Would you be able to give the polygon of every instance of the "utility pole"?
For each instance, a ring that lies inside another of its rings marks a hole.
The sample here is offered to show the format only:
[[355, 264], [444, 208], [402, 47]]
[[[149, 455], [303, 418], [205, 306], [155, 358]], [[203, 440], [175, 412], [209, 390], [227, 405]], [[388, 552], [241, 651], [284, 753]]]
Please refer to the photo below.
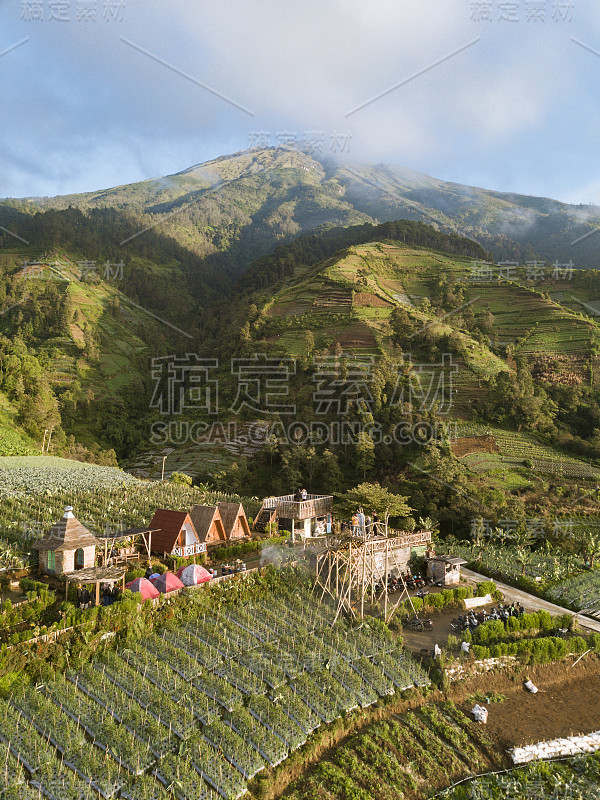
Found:
[[48, 433], [48, 429], [45, 429], [44, 434], [43, 442], [42, 447], [42, 453], [43, 455], [45, 450], [45, 446], [46, 434]]
[[165, 463], [167, 456], [168, 455], [164, 455], [162, 461], [162, 466], [161, 481], [165, 481], [164, 480]]
[[53, 431], [53, 429], [51, 429], [49, 434], [48, 443], [46, 448], [46, 452], [47, 454], [49, 453], [49, 449], [51, 438]]

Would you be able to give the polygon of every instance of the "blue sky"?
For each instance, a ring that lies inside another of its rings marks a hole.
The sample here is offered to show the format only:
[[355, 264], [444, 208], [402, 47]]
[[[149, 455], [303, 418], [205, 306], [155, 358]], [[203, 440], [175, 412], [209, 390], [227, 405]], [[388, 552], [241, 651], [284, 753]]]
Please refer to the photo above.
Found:
[[282, 132], [301, 138], [309, 130], [322, 144], [323, 152], [358, 161], [396, 163], [446, 180], [579, 203], [600, 202], [600, 4], [595, 0], [490, 0], [368, 0], [224, 0], [208, 3], [203, 0], [0, 0], [0, 106], [0, 196], [51, 195], [98, 189], [172, 173], [217, 156], [244, 149], [261, 139], [274, 145]]

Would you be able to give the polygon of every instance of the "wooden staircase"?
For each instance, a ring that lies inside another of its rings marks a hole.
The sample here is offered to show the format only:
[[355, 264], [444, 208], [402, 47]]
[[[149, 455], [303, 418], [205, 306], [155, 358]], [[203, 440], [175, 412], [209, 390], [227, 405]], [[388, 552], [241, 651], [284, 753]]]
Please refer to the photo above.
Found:
[[278, 511], [277, 507], [266, 507], [263, 505], [254, 521], [253, 529], [257, 532], [265, 532], [269, 523], [276, 522], [278, 517]]

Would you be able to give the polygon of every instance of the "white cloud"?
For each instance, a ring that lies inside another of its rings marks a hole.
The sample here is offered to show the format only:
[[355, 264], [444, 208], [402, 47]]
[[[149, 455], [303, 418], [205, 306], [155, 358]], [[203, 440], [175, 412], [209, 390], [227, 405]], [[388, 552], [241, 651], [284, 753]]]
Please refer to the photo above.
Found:
[[[578, 0], [571, 25], [548, 21], [542, 25], [471, 22], [469, 0], [373, 0], [367, 4], [362, 0], [225, 0], [221, 3], [145, 0], [127, 0], [122, 23], [26, 23], [19, 18], [21, 4], [15, 4], [0, 37], [0, 50], [28, 34], [31, 42], [0, 59], [0, 97], [5, 119], [0, 133], [2, 193], [18, 194], [70, 191], [70, 187], [91, 188], [171, 172], [210, 157], [247, 146], [250, 130], [289, 131], [322, 130], [327, 144], [332, 132], [350, 132], [352, 157], [392, 161], [432, 173], [462, 171], [454, 179], [469, 182], [484, 159], [493, 189], [506, 180], [507, 168], [537, 190], [549, 174], [540, 157], [556, 158], [565, 147], [579, 155], [565, 181], [583, 185], [598, 147], [598, 128], [589, 129], [590, 102], [596, 115], [597, 58], [570, 42], [573, 34], [600, 49], [600, 13], [595, 3]], [[252, 118], [120, 40], [123, 36], [254, 112]], [[347, 118], [351, 110], [424, 69], [425, 73]], [[431, 69], [426, 68], [479, 36], [480, 42]]]

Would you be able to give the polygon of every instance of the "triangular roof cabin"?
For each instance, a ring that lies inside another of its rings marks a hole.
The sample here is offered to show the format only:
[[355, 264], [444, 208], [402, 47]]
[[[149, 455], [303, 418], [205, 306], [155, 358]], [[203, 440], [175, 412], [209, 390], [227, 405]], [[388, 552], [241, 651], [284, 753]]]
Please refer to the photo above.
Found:
[[164, 509], [157, 509], [148, 528], [153, 531], [151, 541], [151, 552], [159, 554], [165, 553], [170, 554], [178, 547], [185, 547], [198, 542], [199, 538], [195, 526], [188, 512]]
[[63, 516], [49, 531], [44, 537], [33, 544], [32, 549], [48, 551], [59, 551], [76, 550], [80, 548], [95, 546], [101, 547], [100, 541], [81, 523], [75, 517], [72, 512], [72, 507], [68, 506]]
[[190, 515], [198, 535], [199, 541], [208, 545], [221, 543], [227, 541], [224, 525], [219, 510], [217, 506], [194, 505], [190, 511]]
[[219, 513], [222, 519], [226, 537], [228, 541], [249, 537], [251, 535], [249, 525], [242, 503], [228, 503], [222, 502], [218, 504]]
[[47, 534], [32, 545], [32, 549], [39, 550], [39, 572], [54, 575], [60, 575], [76, 570], [94, 567], [96, 558], [96, 547], [102, 546], [99, 540], [80, 522], [74, 517], [72, 506], [66, 506], [64, 515], [56, 524], [52, 526]]

